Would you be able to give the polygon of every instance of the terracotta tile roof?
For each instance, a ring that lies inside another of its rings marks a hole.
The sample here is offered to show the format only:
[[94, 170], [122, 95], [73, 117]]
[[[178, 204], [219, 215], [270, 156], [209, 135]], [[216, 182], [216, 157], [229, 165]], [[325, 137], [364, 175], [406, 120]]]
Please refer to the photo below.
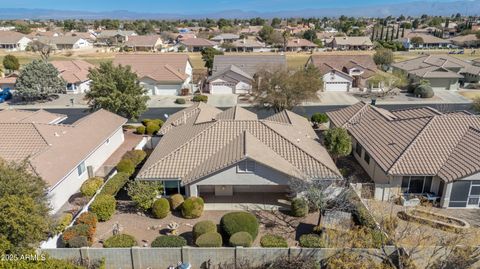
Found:
[[187, 62], [188, 64], [190, 60], [187, 54], [117, 54], [114, 59], [113, 63], [116, 65], [131, 66], [132, 70], [137, 73], [138, 77], [141, 78], [147, 77], [159, 82], [173, 82], [180, 83], [185, 81], [188, 76], [186, 73]]
[[[391, 175], [437, 175], [447, 181], [456, 180], [468, 174], [472, 170], [480, 171], [480, 163], [472, 164], [472, 160], [480, 159], [480, 151], [476, 150], [480, 140], [472, 141], [477, 139], [480, 128], [480, 117], [467, 113], [452, 113], [444, 114], [432, 108], [415, 108], [389, 112], [383, 109], [363, 103], [359, 103], [337, 111], [327, 113], [334, 125], [346, 127], [351, 135], [358, 141], [385, 172]], [[467, 151], [462, 149], [468, 145], [472, 148]]]
[[255, 114], [239, 107], [232, 108], [222, 111], [201, 103], [172, 115], [167, 121], [160, 132], [163, 137], [137, 176], [140, 179], [181, 179], [183, 184], [187, 184], [246, 158], [250, 158], [292, 176], [325, 179], [337, 179], [341, 176], [325, 149], [316, 141], [317, 137], [306, 119], [291, 112], [287, 112], [290, 119], [290, 124], [276, 122], [269, 120], [258, 120]]
[[0, 111], [0, 123], [45, 123], [43, 124], [57, 123], [66, 119], [67, 117], [66, 115], [48, 112], [42, 109], [36, 111], [22, 110], [10, 109]]
[[11, 31], [0, 31], [0, 44], [17, 44], [23, 37], [27, 37], [25, 35], [17, 32]]
[[78, 83], [83, 82], [88, 80], [89, 68], [95, 68], [95, 66], [85, 61], [81, 60], [74, 60], [62, 61], [51, 61], [50, 63], [56, 67], [59, 72], [61, 77], [68, 83]]
[[[462, 78], [462, 73], [468, 73], [476, 75], [480, 75], [480, 67], [472, 65], [472, 64], [448, 55], [426, 55], [420, 57], [392, 64], [392, 66], [406, 71], [417, 76], [427, 78], [435, 78], [437, 77], [442, 78], [446, 77], [451, 78]], [[459, 69], [458, 73], [455, 69]]]
[[153, 47], [159, 44], [161, 44], [161, 37], [158, 35], [147, 35], [139, 36], [141, 35], [137, 36], [129, 36], [127, 41], [125, 43], [126, 46], [135, 47]]
[[334, 70], [344, 72], [351, 68], [356, 67], [360, 67], [366, 71], [362, 75], [362, 77], [367, 78], [373, 75], [378, 71], [376, 65], [373, 60], [372, 56], [368, 55], [314, 55], [310, 57], [311, 63], [317, 67], [323, 75]]
[[294, 39], [288, 40], [287, 45], [287, 47], [291, 48], [294, 47], [318, 47], [318, 45], [310, 41], [309, 40], [296, 38], [297, 39]]

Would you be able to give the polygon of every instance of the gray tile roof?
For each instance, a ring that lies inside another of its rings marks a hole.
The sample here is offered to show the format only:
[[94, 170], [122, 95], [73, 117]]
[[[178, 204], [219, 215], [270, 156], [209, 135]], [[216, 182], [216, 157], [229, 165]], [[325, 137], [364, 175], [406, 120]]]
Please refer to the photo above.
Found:
[[420, 57], [392, 64], [392, 66], [403, 70], [409, 73], [416, 75], [420, 77], [429, 78], [461, 78], [463, 73], [469, 73], [475, 75], [480, 75], [480, 67], [472, 65], [472, 64], [448, 55], [426, 55]]
[[233, 65], [237, 67], [253, 77], [259, 70], [264, 69], [271, 70], [279, 68], [286, 68], [286, 57], [283, 55], [215, 55], [214, 60], [212, 74], [213, 75], [224, 70], [230, 66]]

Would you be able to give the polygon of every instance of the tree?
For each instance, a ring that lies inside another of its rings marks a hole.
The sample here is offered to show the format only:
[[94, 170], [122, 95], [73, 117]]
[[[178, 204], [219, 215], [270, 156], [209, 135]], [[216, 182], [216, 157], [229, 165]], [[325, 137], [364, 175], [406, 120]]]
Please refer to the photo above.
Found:
[[316, 97], [316, 92], [322, 89], [323, 84], [322, 77], [318, 69], [314, 65], [309, 65], [307, 68], [291, 73], [284, 69], [270, 70], [271, 71], [263, 70], [255, 74], [255, 80], [253, 84], [252, 94], [254, 98], [254, 102], [258, 105], [269, 109], [273, 109], [278, 112], [287, 109], [291, 109], [295, 106], [300, 104], [305, 101]]
[[35, 60], [24, 66], [20, 73], [15, 85], [15, 95], [25, 101], [40, 100], [45, 100], [59, 93], [64, 93], [66, 88], [66, 82], [60, 77], [57, 69], [51, 64], [41, 60]]
[[352, 150], [352, 145], [351, 138], [346, 129], [338, 127], [336, 127], [326, 131], [324, 134], [324, 143], [327, 150], [332, 156], [335, 161], [340, 157], [348, 156]]
[[139, 83], [137, 75], [132, 71], [130, 66], [115, 66], [110, 62], [102, 62], [98, 68], [91, 69], [88, 77], [91, 81], [90, 86], [90, 90], [85, 97], [88, 101], [91, 110], [105, 109], [124, 117], [131, 119], [137, 119], [147, 108], [147, 102], [150, 98], [144, 94], [148, 92]]
[[373, 57], [375, 64], [380, 65], [384, 65], [388, 66], [393, 62], [393, 58], [394, 58], [392, 50], [388, 49], [380, 48], [382, 49], [377, 49]]
[[145, 211], [149, 210], [152, 206], [156, 198], [159, 194], [163, 193], [163, 185], [158, 181], [142, 181], [136, 180], [128, 184], [128, 189], [127, 187], [128, 194], [138, 207]]
[[307, 30], [303, 33], [303, 38], [305, 39], [313, 42], [316, 38], [317, 39], [316, 31], [311, 29]]
[[31, 28], [27, 25], [21, 24], [16, 24], [15, 27], [15, 31], [19, 32], [26, 35], [31, 33], [32, 32]]
[[27, 48], [27, 49], [31, 51], [40, 53], [42, 60], [47, 61], [48, 61], [48, 59], [53, 50], [52, 46], [45, 44], [37, 40], [33, 40], [35, 41], [30, 42]]
[[278, 28], [279, 27], [281, 23], [281, 19], [276, 17], [274, 18], [273, 18], [271, 23], [271, 27], [276, 28]]
[[13, 55], [9, 54], [5, 56], [3, 60], [3, 65], [6, 70], [12, 71], [19, 70], [20, 66], [18, 58]]
[[207, 47], [203, 49], [201, 53], [202, 57], [202, 59], [205, 63], [205, 67], [209, 70], [209, 72], [211, 71], [213, 67], [213, 63], [215, 55], [221, 55], [225, 54], [223, 52], [211, 47]]
[[260, 31], [259, 30], [259, 35], [262, 40], [266, 42], [269, 42], [270, 38], [274, 31], [274, 28], [272, 26], [264, 25]]
[[420, 45], [424, 44], [424, 42], [423, 38], [419, 36], [414, 36], [416, 37], [411, 38], [410, 42], [416, 47], [418, 47]]

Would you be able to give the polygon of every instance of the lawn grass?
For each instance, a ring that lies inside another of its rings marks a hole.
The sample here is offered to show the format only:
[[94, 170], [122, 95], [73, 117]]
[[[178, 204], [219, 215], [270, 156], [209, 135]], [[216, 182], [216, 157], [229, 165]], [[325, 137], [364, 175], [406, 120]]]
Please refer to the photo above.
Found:
[[463, 91], [457, 92], [461, 95], [467, 98], [472, 100], [476, 98], [480, 98], [480, 90], [476, 91]]

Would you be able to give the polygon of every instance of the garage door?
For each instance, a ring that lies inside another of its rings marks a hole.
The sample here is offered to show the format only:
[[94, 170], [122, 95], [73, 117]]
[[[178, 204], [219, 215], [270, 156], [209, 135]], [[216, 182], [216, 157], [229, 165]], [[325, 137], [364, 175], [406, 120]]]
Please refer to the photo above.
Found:
[[212, 85], [210, 91], [211, 94], [232, 94], [234, 89], [235, 85], [231, 84], [226, 84], [222, 85]]
[[349, 83], [347, 82], [326, 82], [325, 87], [325, 91], [348, 91], [349, 87]]

